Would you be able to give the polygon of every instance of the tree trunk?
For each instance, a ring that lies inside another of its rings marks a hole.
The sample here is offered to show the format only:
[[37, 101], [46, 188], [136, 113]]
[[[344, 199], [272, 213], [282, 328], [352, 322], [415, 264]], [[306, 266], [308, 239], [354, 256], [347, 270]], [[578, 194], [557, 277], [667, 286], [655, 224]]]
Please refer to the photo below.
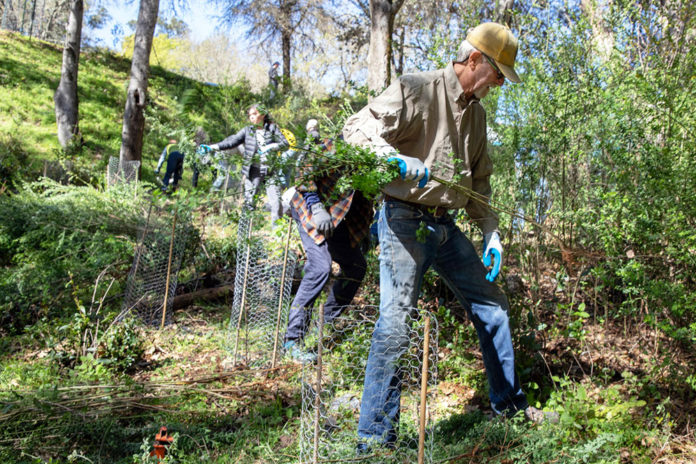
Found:
[[283, 62], [283, 90], [286, 91], [291, 87], [291, 83], [290, 79], [291, 73], [291, 41], [292, 35], [290, 31], [284, 31], [281, 35], [282, 56]]
[[9, 29], [9, 13], [11, 6], [12, 8], [12, 4], [11, 0], [4, 0], [4, 2], [2, 20], [0, 24], [0, 28], [5, 29]]
[[395, 76], [399, 76], [403, 74], [404, 67], [405, 53], [405, 32], [406, 28], [405, 27], [400, 30], [399, 35], [399, 40], [397, 44], [396, 50], [392, 49], [392, 56]]
[[190, 293], [182, 294], [175, 296], [173, 300], [173, 309], [178, 309], [188, 307], [196, 301], [209, 301], [225, 297], [226, 296], [232, 296], [234, 293], [234, 284], [223, 286], [198, 290]]
[[29, 37], [33, 37], [33, 30], [35, 18], [36, 6], [37, 0], [34, 0], [32, 5], [32, 9], [30, 22]]
[[136, 30], [131, 70], [131, 75], [123, 119], [122, 142], [120, 153], [120, 162], [128, 161], [141, 160], [142, 154], [144, 126], [144, 110], [147, 100], [147, 92], [149, 72], [149, 59], [152, 46], [154, 32], [158, 16], [159, 0], [141, 0]]
[[394, 18], [403, 4], [403, 0], [370, 0], [370, 11], [371, 19], [370, 42], [368, 57], [368, 78], [367, 82], [369, 90], [379, 93], [390, 84], [391, 79], [392, 45], [391, 39], [393, 30]]
[[60, 82], [54, 94], [54, 100], [58, 139], [60, 144], [64, 149], [68, 146], [71, 140], [79, 131], [78, 123], [79, 119], [78, 78], [78, 74], [81, 39], [81, 31], [84, 9], [83, 0], [72, 0], [70, 8], [65, 44], [64, 48]]
[[496, 22], [507, 25], [507, 26], [511, 26], [512, 16], [512, 11], [514, 4], [514, 0], [501, 0], [497, 6], [496, 18]]
[[21, 21], [20, 22], [17, 29], [20, 33], [24, 34], [25, 33], [24, 26], [26, 12], [26, 8], [27, 0], [24, 0], [22, 11]]

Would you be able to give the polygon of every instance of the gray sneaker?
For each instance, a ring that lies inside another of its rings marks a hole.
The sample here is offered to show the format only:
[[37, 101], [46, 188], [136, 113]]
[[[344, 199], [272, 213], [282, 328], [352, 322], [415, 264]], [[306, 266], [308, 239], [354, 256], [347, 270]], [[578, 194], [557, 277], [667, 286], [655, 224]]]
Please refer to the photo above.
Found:
[[536, 424], [548, 423], [555, 424], [559, 423], [560, 418], [558, 413], [553, 411], [544, 411], [539, 409], [532, 406], [528, 406], [524, 411], [524, 415], [525, 419]]
[[293, 360], [302, 364], [310, 364], [316, 361], [317, 355], [308, 351], [307, 351], [300, 346], [296, 340], [290, 340], [285, 342], [284, 347], [286, 354]]

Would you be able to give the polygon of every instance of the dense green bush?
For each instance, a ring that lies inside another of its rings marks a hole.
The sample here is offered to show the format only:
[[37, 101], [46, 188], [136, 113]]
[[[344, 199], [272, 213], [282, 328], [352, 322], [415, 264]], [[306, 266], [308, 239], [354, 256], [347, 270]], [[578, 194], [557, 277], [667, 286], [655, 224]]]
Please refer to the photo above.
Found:
[[0, 133], [0, 188], [5, 189], [12, 186], [14, 182], [21, 181], [24, 177], [29, 164], [29, 158], [28, 153], [24, 151], [21, 141], [12, 134], [6, 133]]
[[[0, 314], [3, 329], [18, 331], [45, 315], [55, 316], [75, 311], [75, 301], [90, 302], [95, 294], [100, 299], [106, 290], [111, 278], [116, 279], [109, 296], [117, 295], [121, 290], [132, 258], [137, 224], [142, 220], [142, 200], [134, 200], [134, 195], [117, 189], [102, 192], [91, 187], [62, 186], [47, 179], [36, 183], [24, 184], [17, 193], [0, 196], [0, 296]], [[105, 275], [94, 289], [96, 279], [103, 270]]]
[[[606, 13], [607, 27], [611, 27], [614, 48], [604, 53], [597, 45], [596, 31], [582, 10], [568, 9], [571, 20], [568, 28], [555, 24], [540, 26], [537, 17], [520, 17], [523, 26], [544, 28], [543, 36], [528, 37], [520, 58], [525, 70], [523, 85], [505, 85], [496, 99], [487, 99], [489, 121], [498, 138], [492, 151], [497, 165], [493, 179], [497, 202], [527, 215], [524, 221], [502, 214], [502, 225], [523, 237], [530, 231], [542, 232], [532, 245], [551, 252], [546, 256], [556, 259], [561, 256], [558, 242], [550, 238], [552, 233], [564, 242], [565, 263], [569, 275], [589, 270], [603, 288], [598, 305], [606, 307], [609, 318], [629, 317], [642, 322], [648, 312], [647, 322], [671, 321], [664, 326], [669, 334], [686, 341], [696, 337], [689, 327], [696, 321], [696, 279], [696, 231], [696, 201], [692, 192], [696, 191], [696, 144], [693, 138], [696, 84], [693, 78], [696, 49], [689, 34], [661, 35], [652, 28], [655, 12], [616, 3]], [[635, 42], [635, 30], [645, 30], [645, 42]], [[532, 221], [543, 223], [541, 231]], [[686, 24], [694, 25], [692, 16]]]

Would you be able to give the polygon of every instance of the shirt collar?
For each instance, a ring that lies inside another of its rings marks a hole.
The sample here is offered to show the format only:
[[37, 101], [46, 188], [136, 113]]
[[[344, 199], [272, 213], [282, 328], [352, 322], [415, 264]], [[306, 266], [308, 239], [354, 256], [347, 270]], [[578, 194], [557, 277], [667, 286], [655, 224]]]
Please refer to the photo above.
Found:
[[450, 62], [444, 70], [444, 78], [447, 89], [453, 104], [456, 104], [461, 107], [466, 106], [466, 98], [464, 91], [454, 70], [453, 62]]
[[452, 103], [458, 105], [461, 109], [467, 106], [474, 101], [478, 101], [478, 99], [474, 96], [468, 99], [467, 98], [459, 80], [454, 70], [453, 62], [450, 62], [444, 70], [444, 78], [448, 93], [450, 96]]

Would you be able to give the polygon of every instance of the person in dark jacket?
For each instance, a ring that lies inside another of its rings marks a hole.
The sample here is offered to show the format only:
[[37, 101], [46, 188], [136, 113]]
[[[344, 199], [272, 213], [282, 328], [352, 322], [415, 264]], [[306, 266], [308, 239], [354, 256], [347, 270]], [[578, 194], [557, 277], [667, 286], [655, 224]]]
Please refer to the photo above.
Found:
[[272, 100], [275, 96], [279, 83], [278, 75], [279, 63], [277, 61], [273, 63], [268, 72], [269, 80], [269, 84], [271, 87], [270, 97]]
[[261, 185], [265, 183], [268, 200], [271, 206], [271, 219], [274, 224], [282, 214], [282, 209], [279, 188], [276, 182], [265, 182], [272, 174], [272, 157], [288, 146], [288, 142], [276, 124], [272, 120], [265, 107], [260, 104], [254, 104], [248, 110], [248, 116], [251, 124], [220, 142], [209, 146], [214, 150], [227, 150], [235, 148], [243, 144], [244, 148], [242, 175], [244, 179], [244, 189], [245, 207], [254, 209], [255, 203], [255, 198]]
[[155, 170], [155, 174], [159, 174], [161, 168], [165, 161], [167, 162], [166, 172], [162, 180], [163, 185], [162, 190], [166, 191], [171, 182], [172, 188], [174, 191], [178, 187], [178, 183], [182, 176], [184, 160], [184, 154], [178, 150], [176, 139], [170, 139], [168, 144], [163, 150], [160, 156], [157, 166]]

